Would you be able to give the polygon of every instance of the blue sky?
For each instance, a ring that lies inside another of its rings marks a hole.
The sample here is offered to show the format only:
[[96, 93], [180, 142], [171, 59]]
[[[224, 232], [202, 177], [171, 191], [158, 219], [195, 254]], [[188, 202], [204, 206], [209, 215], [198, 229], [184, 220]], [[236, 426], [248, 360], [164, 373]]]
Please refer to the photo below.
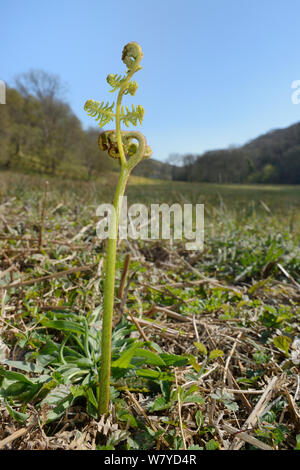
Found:
[[90, 0], [12, 0], [1, 3], [0, 52], [0, 78], [12, 86], [15, 75], [34, 69], [41, 69], [58, 75], [69, 86], [65, 97], [85, 128], [94, 125], [94, 121], [82, 110], [86, 99], [113, 101], [114, 95], [110, 93], [106, 79], [107, 73], [125, 73], [125, 67], [121, 60], [122, 47], [131, 40], [140, 43], [144, 52], [143, 69], [134, 76], [140, 87], [134, 97], [126, 97], [125, 104], [142, 104], [146, 110], [143, 124], [141, 128], [153, 150], [153, 157], [164, 161], [170, 154], [202, 153], [206, 150], [242, 144], [264, 132], [300, 121], [300, 106], [292, 103], [292, 82], [300, 79], [299, 45], [300, 41], [300, 0], [116, 0], [112, 1]]

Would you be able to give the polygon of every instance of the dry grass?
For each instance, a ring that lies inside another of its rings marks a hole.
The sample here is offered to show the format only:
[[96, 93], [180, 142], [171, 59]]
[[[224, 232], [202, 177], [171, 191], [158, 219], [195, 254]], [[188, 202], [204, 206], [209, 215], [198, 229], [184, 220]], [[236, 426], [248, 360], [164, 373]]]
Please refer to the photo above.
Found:
[[[267, 227], [273, 217], [261, 208], [261, 218], [238, 220], [229, 211], [224, 221], [224, 210], [210, 205], [211, 218], [204, 253], [200, 254], [185, 251], [183, 243], [176, 245], [160, 241], [146, 245], [140, 242], [124, 241], [119, 244], [119, 273], [117, 283], [119, 298], [117, 302], [115, 324], [124, 316], [136, 325], [135, 335], [143, 340], [155, 342], [165, 352], [180, 355], [189, 355], [195, 359], [186, 367], [177, 367], [174, 371], [175, 380], [171, 388], [177, 392], [177, 399], [168, 407], [156, 410], [151, 405], [162, 394], [158, 391], [138, 391], [136, 386], [120, 392], [129, 413], [137, 420], [142, 420], [155, 435], [150, 448], [162, 449], [199, 447], [237, 450], [243, 447], [265, 449], [293, 449], [297, 446], [296, 437], [300, 432], [300, 399], [299, 366], [292, 358], [293, 342], [299, 334], [299, 302], [300, 296], [297, 245], [299, 226], [297, 215], [274, 223], [274, 230], [284, 226], [287, 220], [292, 224], [291, 238], [286, 237], [280, 246], [286, 246], [288, 252], [260, 262], [244, 275], [238, 257], [234, 257], [234, 240], [239, 243], [242, 232], [256, 246], [266, 229], [257, 225], [257, 234], [252, 230], [258, 220], [264, 221]], [[51, 182], [47, 197], [43, 202], [43, 181], [36, 187], [36, 179], [10, 175], [1, 188], [0, 215], [0, 306], [1, 354], [13, 360], [23, 360], [25, 352], [18, 342], [18, 335], [35, 331], [37, 325], [34, 320], [39, 312], [71, 309], [86, 316], [101, 303], [104, 244], [97, 239], [95, 231], [95, 208], [99, 200], [94, 197], [95, 186], [78, 187], [72, 182]], [[31, 403], [27, 409], [29, 417], [25, 425], [17, 422], [2, 403], [0, 407], [0, 449], [49, 449], [92, 450], [113, 442], [116, 449], [136, 438], [137, 429], [120, 420], [114, 403], [110, 418], [96, 420], [79, 404], [68, 409], [60, 420], [50, 426], [46, 424], [47, 408], [38, 409]], [[186, 401], [185, 392], [195, 385], [204, 401], [197, 403]], [[284, 336], [291, 339], [288, 352], [277, 348], [273, 338]]]

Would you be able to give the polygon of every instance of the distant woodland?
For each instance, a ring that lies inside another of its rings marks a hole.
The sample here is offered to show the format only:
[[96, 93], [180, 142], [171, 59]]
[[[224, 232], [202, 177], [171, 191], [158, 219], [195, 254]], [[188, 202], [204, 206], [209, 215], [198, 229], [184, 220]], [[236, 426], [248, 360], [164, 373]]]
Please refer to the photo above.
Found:
[[[100, 130], [93, 128], [84, 131], [80, 122], [63, 98], [64, 87], [58, 77], [42, 71], [32, 71], [16, 78], [15, 88], [7, 88], [6, 105], [0, 105], [0, 170], [25, 171], [77, 178], [90, 179], [104, 172], [115, 170], [118, 166], [116, 162], [99, 151], [97, 140]], [[208, 151], [202, 154], [187, 154], [181, 156], [181, 164], [164, 163], [153, 158], [143, 162], [135, 169], [134, 174], [146, 177], [198, 182], [229, 183], [300, 184], [300, 122], [287, 128], [271, 131], [239, 147], [232, 147]]]
[[179, 167], [173, 167], [172, 174], [172, 178], [177, 180], [207, 182], [222, 183], [242, 183], [285, 184], [300, 184], [300, 122], [284, 129], [274, 130], [262, 135], [240, 147], [233, 147], [226, 149], [208, 151], [201, 155], [185, 155], [183, 158], [183, 166]]
[[16, 88], [7, 88], [6, 93], [6, 105], [0, 105], [0, 169], [26, 171], [57, 175], [67, 175], [71, 177], [88, 179], [100, 173], [114, 168], [115, 163], [99, 150], [97, 141], [100, 130], [92, 128], [88, 130], [83, 129], [80, 121], [75, 115], [68, 104], [62, 98], [64, 87], [59, 78], [42, 71], [33, 71], [16, 78]]

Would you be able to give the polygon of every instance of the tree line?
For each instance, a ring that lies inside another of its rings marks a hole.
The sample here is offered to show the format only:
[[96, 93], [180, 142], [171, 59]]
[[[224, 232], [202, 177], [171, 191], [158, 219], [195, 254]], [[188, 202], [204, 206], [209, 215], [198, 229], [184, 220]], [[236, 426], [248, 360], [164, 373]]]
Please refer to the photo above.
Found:
[[187, 154], [182, 157], [182, 166], [172, 166], [172, 179], [176, 180], [221, 183], [242, 183], [285, 184], [300, 184], [300, 123], [297, 123], [284, 129], [273, 130], [251, 141], [240, 147], [231, 147], [224, 149], [208, 151], [201, 155]]
[[[0, 169], [4, 170], [31, 171], [53, 175], [68, 176], [72, 178], [89, 179], [100, 174], [118, 168], [117, 162], [109, 158], [98, 149], [97, 141], [100, 130], [96, 128], [83, 129], [81, 122], [75, 115], [67, 102], [63, 99], [65, 87], [58, 76], [39, 70], [33, 70], [16, 78], [14, 87], [8, 87], [6, 95], [6, 105], [0, 105]], [[166, 163], [160, 162], [152, 158], [142, 163], [134, 173], [146, 177], [198, 182], [227, 183], [300, 184], [300, 122], [284, 129], [273, 130], [239, 147], [232, 147], [208, 151], [202, 154], [188, 154], [181, 156], [175, 154]], [[181, 165], [177, 164], [180, 156]]]
[[113, 169], [114, 163], [104, 154], [99, 149], [97, 143], [99, 130], [92, 128], [84, 130], [79, 119], [75, 115], [69, 105], [63, 100], [64, 86], [59, 77], [40, 70], [34, 70], [16, 77], [15, 87], [8, 87], [6, 91], [6, 105], [0, 105], [0, 168], [10, 170], [27, 170], [54, 175], [67, 174], [72, 177], [84, 178], [88, 179], [99, 173]]

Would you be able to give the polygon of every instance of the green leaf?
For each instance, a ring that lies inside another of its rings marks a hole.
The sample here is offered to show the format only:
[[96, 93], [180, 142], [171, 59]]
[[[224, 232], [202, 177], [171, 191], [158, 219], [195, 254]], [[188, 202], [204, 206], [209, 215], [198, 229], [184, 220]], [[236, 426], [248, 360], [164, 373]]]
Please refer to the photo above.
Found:
[[151, 365], [164, 366], [166, 365], [165, 361], [157, 354], [151, 351], [139, 348], [134, 352], [134, 358], [139, 357], [145, 359], [144, 363], [147, 364]]
[[20, 373], [12, 371], [4, 370], [6, 369], [2, 368], [0, 370], [0, 376], [2, 376], [9, 380], [14, 381], [22, 382], [30, 385], [34, 385], [34, 382], [32, 381], [24, 375]]
[[121, 421], [126, 422], [131, 424], [129, 425], [136, 428], [138, 427], [138, 423], [134, 416], [133, 415], [129, 413], [127, 409], [119, 409], [117, 412], [117, 418]]
[[44, 368], [40, 366], [33, 363], [22, 361], [14, 361], [6, 359], [1, 363], [12, 367], [21, 370], [28, 372], [37, 373], [42, 373], [44, 369]]
[[193, 343], [194, 345], [201, 354], [206, 355], [208, 354], [206, 346], [203, 343], [199, 342], [195, 342]]
[[51, 328], [63, 331], [74, 333], [83, 334], [85, 331], [84, 327], [74, 322], [66, 320], [55, 320], [41, 319], [41, 324], [47, 328]]
[[111, 367], [114, 368], [128, 368], [130, 367], [130, 363], [136, 351], [143, 343], [141, 342], [136, 342], [128, 349], [124, 351], [118, 359], [112, 362]]
[[279, 349], [282, 350], [287, 356], [289, 353], [289, 347], [292, 341], [291, 338], [283, 335], [278, 335], [280, 336], [276, 336], [273, 340], [274, 345]]
[[165, 353], [161, 353], [160, 355], [159, 353], [160, 358], [164, 361], [167, 366], [171, 366], [178, 367], [186, 365], [189, 363], [189, 358], [186, 356], [180, 356], [172, 354]]
[[77, 359], [74, 363], [77, 367], [85, 369], [90, 368], [92, 368], [94, 365], [93, 361], [91, 359], [82, 357], [84, 358]]
[[6, 402], [5, 401], [5, 405], [10, 415], [14, 419], [18, 422], [25, 424], [30, 415], [23, 413], [22, 413], [15, 410]]
[[219, 357], [220, 357], [224, 356], [224, 352], [223, 351], [218, 349], [215, 349], [211, 351], [209, 355], [209, 360], [214, 360], [218, 358]]
[[172, 404], [163, 397], [161, 396], [157, 398], [156, 398], [151, 409], [152, 412], [157, 411], [168, 409]]
[[14, 382], [6, 387], [1, 388], [0, 392], [0, 396], [5, 397], [15, 397], [20, 395], [30, 388], [28, 386], [26, 383], [20, 382]]
[[195, 403], [204, 404], [205, 402], [204, 398], [200, 395], [188, 395], [184, 397], [182, 401], [184, 403]]
[[234, 401], [232, 401], [224, 400], [223, 402], [227, 409], [231, 410], [232, 411], [238, 411], [239, 409], [239, 408], [238, 404]]
[[74, 399], [73, 394], [69, 392], [69, 388], [64, 385], [61, 385], [49, 393], [45, 399], [41, 403], [41, 405], [46, 404], [53, 406], [52, 410], [48, 412], [47, 417], [47, 423], [48, 423], [58, 418], [63, 415], [66, 409], [70, 407]]
[[296, 437], [296, 448], [295, 446], [294, 450], [300, 450], [300, 434], [297, 434]]
[[190, 354], [186, 355], [187, 359], [188, 358], [190, 366], [191, 364], [192, 366], [197, 373], [199, 373], [201, 369], [201, 367], [196, 358], [196, 357]]
[[207, 442], [206, 442], [205, 446], [206, 450], [215, 450], [219, 449], [219, 443], [213, 439], [212, 439]]
[[136, 376], [143, 377], [149, 379], [156, 380], [160, 380], [173, 381], [174, 379], [173, 375], [162, 372], [149, 369], [140, 369], [136, 370]]

